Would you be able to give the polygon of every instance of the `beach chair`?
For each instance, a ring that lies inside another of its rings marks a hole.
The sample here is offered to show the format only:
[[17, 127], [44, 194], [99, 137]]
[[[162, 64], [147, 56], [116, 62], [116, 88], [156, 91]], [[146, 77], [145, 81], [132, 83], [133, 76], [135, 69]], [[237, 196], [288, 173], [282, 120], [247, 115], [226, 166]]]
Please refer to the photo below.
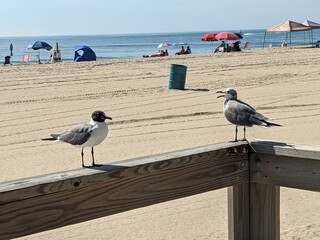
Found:
[[41, 64], [40, 56], [38, 53], [36, 56], [35, 54], [34, 62], [37, 64]]
[[22, 63], [25, 64], [29, 64], [29, 54], [24, 54], [22, 58]]
[[246, 42], [244, 46], [244, 49], [248, 49], [249, 47], [249, 42]]
[[12, 65], [10, 61], [11, 56], [10, 58], [10, 56], [5, 56], [5, 60], [4, 65]]
[[61, 57], [61, 52], [62, 51], [58, 50], [54, 49], [56, 50], [51, 50], [49, 62], [52, 63], [58, 62], [62, 62]]

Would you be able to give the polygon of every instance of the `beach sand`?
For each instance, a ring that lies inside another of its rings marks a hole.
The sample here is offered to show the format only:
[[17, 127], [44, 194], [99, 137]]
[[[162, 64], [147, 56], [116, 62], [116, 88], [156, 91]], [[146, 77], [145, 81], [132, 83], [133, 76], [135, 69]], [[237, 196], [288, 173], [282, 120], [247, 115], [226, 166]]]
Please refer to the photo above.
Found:
[[[233, 140], [234, 136], [234, 126], [228, 123], [222, 112], [222, 98], [217, 99], [216, 91], [229, 87], [235, 88], [238, 92], [238, 97], [255, 107], [258, 111], [284, 126], [266, 129], [257, 127], [249, 128], [247, 132], [248, 139], [266, 139], [298, 144], [320, 145], [320, 101], [318, 95], [320, 91], [320, 81], [319, 50], [312, 48], [301, 48], [297, 49], [279, 48], [280, 49], [249, 50], [235, 53], [180, 56], [160, 58], [112, 60], [95, 62], [5, 66], [0, 68], [0, 81], [1, 91], [0, 100], [1, 118], [0, 122], [1, 182], [16, 179], [80, 168], [81, 164], [80, 150], [67, 144], [40, 141], [52, 133], [61, 133], [76, 124], [88, 121], [92, 112], [97, 109], [103, 110], [114, 119], [109, 124], [109, 136], [103, 143], [95, 148], [96, 163], [111, 163], [121, 160]], [[219, 190], [156, 205], [24, 237], [23, 239], [153, 239], [227, 239], [227, 204], [226, 189]], [[311, 192], [285, 188], [281, 188], [281, 239], [320, 239], [320, 194]], [[168, 90], [169, 68], [172, 63], [187, 65], [186, 91]], [[90, 149], [85, 149], [85, 156], [90, 164]]]

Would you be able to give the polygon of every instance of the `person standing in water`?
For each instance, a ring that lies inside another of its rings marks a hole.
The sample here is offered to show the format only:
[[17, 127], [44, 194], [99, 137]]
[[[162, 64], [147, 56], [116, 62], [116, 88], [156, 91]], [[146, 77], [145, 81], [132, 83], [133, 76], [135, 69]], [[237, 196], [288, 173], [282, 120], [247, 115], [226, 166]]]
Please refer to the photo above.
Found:
[[12, 58], [13, 54], [13, 44], [11, 42], [10, 47], [10, 55]]

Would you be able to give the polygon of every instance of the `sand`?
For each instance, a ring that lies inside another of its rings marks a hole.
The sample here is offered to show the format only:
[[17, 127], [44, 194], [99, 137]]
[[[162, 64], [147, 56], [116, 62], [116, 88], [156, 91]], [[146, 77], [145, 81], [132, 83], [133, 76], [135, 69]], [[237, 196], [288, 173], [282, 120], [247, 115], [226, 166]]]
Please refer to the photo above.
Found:
[[[239, 98], [251, 104], [259, 111], [285, 127], [267, 129], [256, 127], [248, 129], [247, 134], [248, 139], [266, 139], [298, 144], [320, 145], [320, 101], [318, 97], [320, 90], [320, 81], [319, 50], [312, 48], [301, 48], [297, 49], [279, 48], [278, 49], [250, 50], [235, 53], [180, 56], [160, 58], [114, 60], [80, 63], [32, 64], [0, 67], [0, 103], [1, 117], [0, 122], [1, 182], [11, 180], [79, 168], [81, 167], [80, 149], [72, 147], [66, 144], [40, 141], [52, 133], [59, 133], [76, 124], [88, 121], [92, 112], [97, 109], [103, 110], [114, 119], [109, 126], [110, 131], [107, 140], [95, 148], [96, 163], [109, 163], [132, 158], [232, 140], [234, 136], [234, 127], [225, 120], [222, 113], [222, 99], [217, 99], [215, 92], [228, 87], [236, 88]], [[226, 189], [219, 190], [131, 211], [25, 237], [22, 239], [197, 239], [227, 239], [227, 212]], [[281, 187], [281, 239], [320, 239], [320, 194]], [[186, 91], [167, 89], [171, 63], [187, 65]], [[90, 151], [86, 148], [85, 156], [90, 164]]]

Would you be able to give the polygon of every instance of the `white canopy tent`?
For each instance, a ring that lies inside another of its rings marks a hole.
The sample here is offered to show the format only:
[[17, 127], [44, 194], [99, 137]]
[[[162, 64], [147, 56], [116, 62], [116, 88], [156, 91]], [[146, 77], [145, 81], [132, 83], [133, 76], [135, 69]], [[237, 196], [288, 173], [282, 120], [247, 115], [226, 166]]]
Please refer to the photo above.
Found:
[[311, 28], [312, 29], [320, 28], [320, 24], [318, 23], [313, 22], [309, 20], [304, 20], [306, 21], [302, 22], [302, 24]]
[[263, 48], [264, 46], [266, 37], [266, 33], [269, 32], [286, 32], [286, 39], [288, 39], [288, 32], [289, 34], [289, 41], [291, 46], [291, 32], [304, 31], [312, 30], [310, 29], [312, 28], [301, 23], [296, 22], [289, 20], [286, 21], [277, 25], [273, 27], [268, 28], [265, 32], [264, 39]]
[[320, 24], [309, 20], [304, 20], [306, 21], [302, 22], [302, 24], [311, 28], [311, 30], [309, 34], [309, 40], [310, 38], [312, 39], [311, 43], [313, 43], [313, 29], [320, 29]]

